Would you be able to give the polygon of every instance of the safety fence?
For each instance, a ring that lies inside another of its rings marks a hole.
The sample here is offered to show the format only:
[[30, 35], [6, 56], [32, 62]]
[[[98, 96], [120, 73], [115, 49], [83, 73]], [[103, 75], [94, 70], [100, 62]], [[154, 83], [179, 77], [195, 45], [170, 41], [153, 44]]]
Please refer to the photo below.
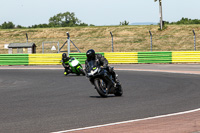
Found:
[[[164, 52], [111, 52], [99, 53], [101, 54], [106, 58], [110, 64], [128, 64], [147, 63], [200, 63], [200, 51], [192, 51], [194, 52], [189, 51], [173, 52], [168, 51]], [[0, 65], [57, 65], [61, 64], [62, 55], [61, 53], [59, 54], [0, 54]], [[70, 53], [70, 57], [75, 57], [82, 63], [80, 64], [84, 64], [86, 59], [86, 54], [84, 53]]]

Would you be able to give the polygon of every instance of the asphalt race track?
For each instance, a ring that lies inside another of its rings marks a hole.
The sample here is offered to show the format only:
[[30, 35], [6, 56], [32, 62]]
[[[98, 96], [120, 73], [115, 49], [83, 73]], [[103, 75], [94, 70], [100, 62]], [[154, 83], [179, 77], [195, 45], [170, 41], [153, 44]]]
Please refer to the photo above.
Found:
[[115, 97], [112, 95], [107, 98], [101, 98], [85, 76], [68, 75], [67, 77], [63, 75], [63, 69], [47, 70], [35, 70], [37, 69], [29, 70], [8, 70], [0, 69], [0, 132], [3, 133], [43, 133], [53, 132], [91, 126], [110, 123], [137, 119], [185, 111], [200, 108], [200, 80], [199, 75], [170, 73], [154, 72], [128, 71], [123, 70], [117, 71], [124, 90], [124, 93], [122, 97]]

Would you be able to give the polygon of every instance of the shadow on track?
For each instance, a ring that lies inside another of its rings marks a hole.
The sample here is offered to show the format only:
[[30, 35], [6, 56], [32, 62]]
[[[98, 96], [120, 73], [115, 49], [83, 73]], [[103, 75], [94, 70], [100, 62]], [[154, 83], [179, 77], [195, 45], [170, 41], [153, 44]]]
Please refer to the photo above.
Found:
[[90, 96], [90, 98], [102, 98], [104, 99], [109, 98], [116, 97], [118, 96], [110, 95], [106, 97], [96, 96]]

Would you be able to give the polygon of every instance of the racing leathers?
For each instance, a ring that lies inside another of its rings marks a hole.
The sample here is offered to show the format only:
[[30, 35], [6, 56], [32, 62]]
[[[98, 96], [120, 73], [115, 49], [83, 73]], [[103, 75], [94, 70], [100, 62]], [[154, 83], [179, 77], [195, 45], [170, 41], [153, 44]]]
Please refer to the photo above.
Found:
[[69, 61], [70, 57], [63, 57], [61, 63], [62, 61], [62, 64], [65, 69], [64, 70], [64, 74], [67, 75], [71, 72], [70, 66], [69, 65]]

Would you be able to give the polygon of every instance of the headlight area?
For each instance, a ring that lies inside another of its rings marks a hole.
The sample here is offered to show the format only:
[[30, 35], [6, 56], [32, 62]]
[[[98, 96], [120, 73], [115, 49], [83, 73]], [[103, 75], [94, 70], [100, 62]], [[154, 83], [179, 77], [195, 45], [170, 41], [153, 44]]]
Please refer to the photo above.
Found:
[[89, 76], [93, 75], [98, 72], [98, 68], [94, 69], [96, 70], [91, 70], [90, 73], [88, 73]]

